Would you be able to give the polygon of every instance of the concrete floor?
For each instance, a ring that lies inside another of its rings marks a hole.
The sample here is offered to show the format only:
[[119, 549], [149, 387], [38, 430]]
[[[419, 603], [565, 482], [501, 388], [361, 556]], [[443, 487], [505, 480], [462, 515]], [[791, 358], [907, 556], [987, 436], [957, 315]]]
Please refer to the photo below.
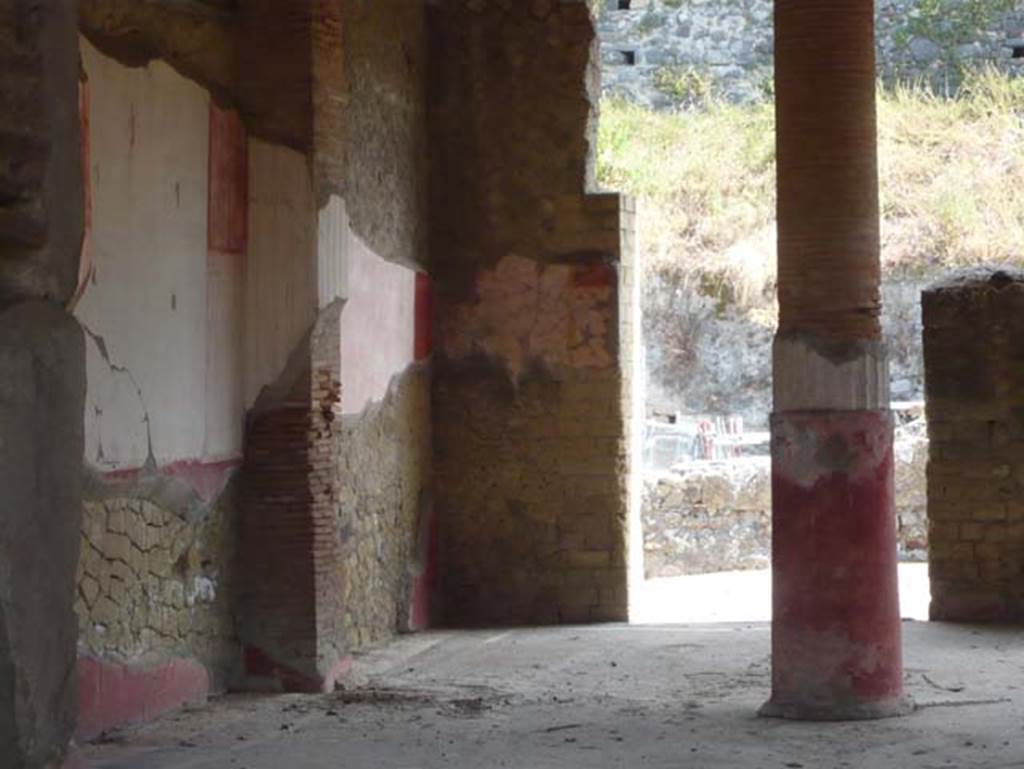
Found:
[[626, 626], [434, 633], [407, 637], [358, 659], [349, 689], [328, 696], [228, 697], [137, 730], [114, 734], [85, 751], [94, 769], [372, 769], [606, 767], [820, 767], [882, 769], [889, 767], [1024, 768], [1024, 639], [1019, 628], [1001, 629], [905, 622], [906, 685], [920, 707], [913, 716], [888, 721], [844, 724], [811, 724], [763, 720], [754, 716], [769, 690], [769, 627], [765, 624], [666, 626]]

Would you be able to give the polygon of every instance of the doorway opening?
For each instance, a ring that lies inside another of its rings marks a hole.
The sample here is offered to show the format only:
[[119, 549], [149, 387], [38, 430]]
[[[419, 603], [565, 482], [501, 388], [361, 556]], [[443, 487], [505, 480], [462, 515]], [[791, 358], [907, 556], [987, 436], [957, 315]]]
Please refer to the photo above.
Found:
[[[768, 420], [771, 409], [771, 346], [776, 325], [775, 278], [775, 156], [770, 24], [741, 26], [714, 56], [704, 51], [711, 42], [678, 37], [678, 29], [702, 29], [693, 15], [727, 13], [711, 4], [676, 9], [667, 3], [633, 28], [618, 19], [598, 19], [602, 44], [617, 50], [629, 46], [643, 63], [627, 68], [605, 56], [598, 152], [599, 182], [636, 198], [637, 274], [641, 283], [643, 416], [633, 430], [643, 445], [636, 450], [641, 525], [632, 552], [642, 552], [644, 579], [634, 586], [630, 617], [636, 622], [769, 620], [770, 616], [771, 495]], [[1020, 262], [1014, 245], [1024, 233], [1024, 203], [1011, 192], [1024, 181], [1021, 149], [1024, 87], [1010, 58], [948, 61], [937, 51], [929, 62], [901, 58], [889, 44], [899, 29], [880, 28], [879, 147], [882, 198], [883, 326], [890, 357], [891, 405], [895, 420], [896, 503], [903, 616], [927, 620], [929, 603], [926, 477], [928, 435], [925, 409], [920, 294], [924, 287], [951, 269], [990, 262]], [[994, 16], [984, 22], [996, 28], [1002, 19]]]

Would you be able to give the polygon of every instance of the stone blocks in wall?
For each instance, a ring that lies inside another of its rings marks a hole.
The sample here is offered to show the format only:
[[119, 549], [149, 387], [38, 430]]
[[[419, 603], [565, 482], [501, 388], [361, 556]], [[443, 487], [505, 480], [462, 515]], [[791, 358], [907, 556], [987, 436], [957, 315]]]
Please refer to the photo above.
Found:
[[420, 629], [430, 621], [428, 596], [421, 596], [419, 627], [410, 626], [414, 587], [431, 569], [430, 537], [432, 525], [430, 487], [430, 378], [427, 366], [415, 365], [395, 377], [386, 396], [357, 415], [346, 415], [339, 427], [337, 534], [341, 549], [343, 635], [353, 651], [388, 639], [397, 631]]
[[85, 358], [83, 336], [78, 324], [57, 305], [30, 301], [0, 310], [0, 561], [0, 763], [11, 769], [32, 769], [59, 764], [74, 726], [76, 709], [75, 689], [76, 625], [72, 608], [81, 516], [81, 460], [84, 442], [82, 420], [85, 390]]
[[764, 569], [770, 565], [771, 527], [770, 460], [766, 457], [750, 457], [726, 463], [710, 462], [696, 463], [646, 482], [643, 510], [645, 577], [652, 578], [748, 569]]
[[546, 370], [538, 366], [515, 382], [504, 367], [481, 357], [440, 363], [435, 385], [436, 452], [440, 541], [440, 580], [445, 622], [460, 625], [578, 622], [624, 620], [627, 613], [625, 459], [621, 404], [621, 379], [613, 367], [602, 371]]
[[204, 616], [204, 609], [215, 602], [219, 589], [214, 561], [223, 561], [223, 553], [217, 551], [218, 541], [204, 542], [207, 527], [193, 526], [179, 515], [143, 499], [122, 498], [86, 503], [76, 607], [80, 621], [80, 635], [83, 648], [99, 655], [110, 654], [127, 660], [147, 654], [189, 652], [195, 639], [217, 635], [213, 618]]
[[[238, 657], [230, 601], [235, 532], [234, 497], [231, 488], [206, 505], [179, 481], [158, 475], [131, 482], [94, 478], [87, 486], [75, 608], [79, 622], [80, 738], [89, 739], [104, 730], [150, 718], [185, 703], [203, 701], [210, 691], [223, 691], [236, 670]], [[177, 495], [152, 493], [178, 486]], [[188, 508], [173, 504], [174, 497], [190, 502]]]
[[[697, 75], [712, 83], [715, 91], [735, 101], [746, 102], [763, 99], [768, 92], [772, 74], [772, 4], [770, 0], [744, 0], [740, 2], [666, 3], [661, 0], [653, 0], [643, 6], [632, 5], [629, 10], [607, 9], [600, 16], [598, 26], [602, 49], [602, 86], [606, 94], [620, 96], [656, 108], [673, 108], [699, 101], [700, 93], [687, 93], [687, 75]], [[700, 84], [691, 78], [693, 87]]]
[[[634, 0], [627, 11], [614, 2], [600, 14], [598, 27], [602, 50], [602, 83], [604, 92], [661, 110], [701, 103], [700, 89], [710, 82], [714, 93], [736, 102], [759, 101], [771, 97], [773, 73], [773, 25], [771, 0], [721, 0], [709, 2], [673, 2], [653, 0], [640, 5]], [[1024, 16], [1019, 9], [994, 13], [989, 20], [975, 6], [970, 18], [984, 20], [976, 30], [961, 20], [958, 44], [951, 47], [945, 39], [951, 29], [934, 24], [934, 32], [929, 36], [928, 23], [922, 19], [919, 0], [877, 0], [876, 11], [878, 74], [887, 80], [927, 80], [942, 90], [959, 77], [957, 67], [995, 66], [1019, 75], [1022, 63], [1012, 57], [1011, 39], [1017, 38]]]
[[982, 270], [958, 274], [931, 287], [923, 293], [924, 344], [930, 447], [928, 474], [928, 506], [933, 619], [960, 621], [1003, 621], [1024, 619], [1024, 452], [1024, 275], [1014, 272]]
[[[698, 461], [674, 466], [672, 471], [646, 478], [642, 511], [644, 539], [644, 566], [647, 579], [724, 571], [768, 568], [771, 555], [771, 474], [770, 457], [739, 457], [725, 461]], [[898, 430], [894, 449], [897, 526], [897, 539], [901, 560], [923, 560], [927, 551], [925, 508], [925, 466], [929, 444], [921, 437], [902, 436]]]
[[511, 254], [477, 273], [473, 301], [441, 306], [442, 356], [437, 364], [434, 399], [438, 507], [440, 519], [439, 574], [444, 620], [452, 624], [564, 623], [621, 620], [627, 617], [627, 518], [626, 383], [619, 358], [621, 277], [616, 263], [622, 235], [616, 195], [566, 198], [551, 208], [552, 229], [544, 247], [562, 255], [560, 261], [538, 261]]
[[626, 440], [628, 382], [620, 358], [625, 304], [621, 304], [624, 217], [619, 196], [585, 194], [591, 176], [596, 108], [594, 26], [585, 2], [504, 3], [445, 0], [429, 6], [430, 47], [436, 58], [430, 76], [430, 134], [435, 160], [431, 175], [432, 247], [438, 338], [433, 385], [434, 459], [438, 532], [438, 594], [443, 622], [454, 625], [563, 623], [626, 620], [627, 613], [628, 454]]

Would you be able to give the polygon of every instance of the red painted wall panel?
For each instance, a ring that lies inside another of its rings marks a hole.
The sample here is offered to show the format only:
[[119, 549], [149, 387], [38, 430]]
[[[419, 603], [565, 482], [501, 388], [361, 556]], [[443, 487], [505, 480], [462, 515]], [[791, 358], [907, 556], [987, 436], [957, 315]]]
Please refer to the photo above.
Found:
[[184, 705], [205, 703], [210, 688], [207, 670], [196, 661], [187, 659], [173, 659], [152, 667], [122, 665], [81, 656], [77, 666], [79, 710], [76, 738], [85, 742], [112, 728], [148, 721]]
[[208, 246], [211, 251], [235, 254], [243, 253], [247, 244], [248, 204], [248, 170], [247, 135], [244, 125], [236, 112], [222, 109], [211, 102], [210, 113], [208, 233]]
[[84, 220], [83, 239], [81, 248], [78, 280], [75, 294], [69, 304], [69, 309], [74, 309], [87, 287], [93, 270], [91, 247], [92, 222], [91, 155], [90, 118], [91, 109], [90, 86], [88, 80], [83, 77], [79, 82], [80, 147], [83, 182], [83, 206]]

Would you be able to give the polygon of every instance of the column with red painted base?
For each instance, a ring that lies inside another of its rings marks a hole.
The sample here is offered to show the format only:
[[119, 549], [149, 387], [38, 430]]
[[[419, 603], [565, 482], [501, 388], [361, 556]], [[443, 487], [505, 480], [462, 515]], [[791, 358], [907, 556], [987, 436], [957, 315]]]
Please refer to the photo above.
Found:
[[773, 496], [773, 588], [772, 697], [762, 710], [763, 715], [808, 720], [839, 720], [888, 717], [906, 712], [911, 708], [903, 693], [893, 488], [892, 432], [886, 354], [881, 338], [878, 178], [876, 128], [874, 10], [872, 0], [775, 0], [778, 179], [778, 272], [779, 330], [774, 347], [774, 410], [772, 418]]
[[912, 708], [903, 691], [893, 474], [893, 421], [888, 405], [887, 369], [883, 346], [878, 342], [831, 344], [793, 335], [778, 338], [775, 345], [775, 412], [772, 417], [773, 571], [772, 699], [762, 708], [762, 715], [809, 720], [848, 720], [890, 717], [908, 712]]

